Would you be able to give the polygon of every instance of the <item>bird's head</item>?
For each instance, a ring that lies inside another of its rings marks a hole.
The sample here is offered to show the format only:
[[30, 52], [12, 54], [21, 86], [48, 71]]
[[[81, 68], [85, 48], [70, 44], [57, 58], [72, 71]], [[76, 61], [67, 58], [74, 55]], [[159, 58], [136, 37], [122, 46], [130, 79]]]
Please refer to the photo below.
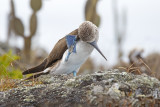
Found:
[[99, 36], [99, 34], [98, 29], [96, 25], [89, 21], [86, 21], [84, 22], [79, 26], [78, 31], [78, 37], [83, 41], [93, 46], [103, 57], [107, 60], [106, 58], [101, 51], [98, 46], [97, 43]]
[[98, 29], [96, 25], [89, 21], [86, 21], [82, 23], [77, 30], [78, 30], [76, 37], [75, 35], [67, 35], [66, 38], [68, 49], [72, 51], [69, 51], [67, 57], [66, 56], [66, 61], [68, 60], [69, 56], [72, 52], [76, 53], [76, 41], [77, 39], [87, 43], [94, 47], [103, 57], [107, 60], [105, 56], [103, 54], [98, 47], [97, 43], [99, 36], [99, 34]]
[[96, 25], [89, 21], [86, 21], [84, 22], [79, 26], [78, 31], [78, 36], [82, 41], [90, 43], [96, 41], [97, 43], [99, 36], [99, 34], [98, 29]]

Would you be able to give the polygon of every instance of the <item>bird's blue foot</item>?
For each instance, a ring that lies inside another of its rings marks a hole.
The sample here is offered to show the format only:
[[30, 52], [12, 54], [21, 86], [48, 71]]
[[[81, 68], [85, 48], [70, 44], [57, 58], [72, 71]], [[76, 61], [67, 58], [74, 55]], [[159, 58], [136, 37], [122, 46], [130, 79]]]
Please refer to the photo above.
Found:
[[73, 71], [73, 76], [76, 77], [77, 73], [76, 71]]

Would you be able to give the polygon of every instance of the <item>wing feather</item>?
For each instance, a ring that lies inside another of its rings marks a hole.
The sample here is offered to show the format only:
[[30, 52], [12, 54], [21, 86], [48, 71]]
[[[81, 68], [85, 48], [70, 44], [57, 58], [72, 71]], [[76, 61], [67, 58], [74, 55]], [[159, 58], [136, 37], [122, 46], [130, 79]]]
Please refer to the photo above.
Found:
[[[67, 49], [67, 46], [65, 37], [63, 37], [63, 38], [59, 40], [49, 55], [47, 59], [46, 68], [53, 64], [54, 63], [58, 60], [62, 59], [64, 53]], [[77, 35], [78, 33], [78, 29], [75, 30], [68, 34], [69, 35]]]
[[[22, 74], [25, 75], [27, 74], [40, 72], [44, 70], [49, 67], [53, 65], [58, 61], [62, 59], [64, 53], [67, 49], [67, 46], [66, 41], [64, 36], [63, 38], [58, 41], [52, 50], [49, 55], [42, 63], [35, 67], [33, 67], [23, 72]], [[78, 29], [75, 30], [68, 34], [69, 35], [78, 35]], [[37, 75], [42, 74], [40, 73]]]

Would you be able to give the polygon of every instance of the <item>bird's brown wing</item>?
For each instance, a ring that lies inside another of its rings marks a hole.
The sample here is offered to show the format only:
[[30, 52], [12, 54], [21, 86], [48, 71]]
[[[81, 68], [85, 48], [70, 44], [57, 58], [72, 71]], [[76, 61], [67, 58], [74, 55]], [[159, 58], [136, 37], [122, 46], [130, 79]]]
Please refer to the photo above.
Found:
[[[64, 53], [67, 49], [67, 46], [65, 37], [63, 37], [63, 38], [59, 40], [49, 55], [47, 59], [46, 68], [50, 66], [51, 65], [56, 62], [56, 61], [61, 59]], [[75, 30], [68, 34], [69, 35], [77, 35], [78, 33], [78, 29]]]
[[45, 66], [47, 62], [47, 57], [43, 62], [36, 66], [26, 70], [22, 73], [24, 75], [32, 73], [40, 72], [40, 71], [44, 70]]
[[[64, 53], [67, 49], [67, 46], [66, 41], [64, 36], [63, 38], [59, 40], [56, 44], [47, 58], [39, 65], [35, 67], [29, 69], [23, 72], [23, 75], [33, 73], [40, 72], [47, 68], [51, 66], [59, 60], [61, 60], [62, 57]], [[78, 33], [78, 29], [75, 30], [68, 34], [69, 35], [77, 35]]]
[[34, 79], [42, 75], [44, 75], [49, 74], [49, 73], [51, 70], [53, 68], [61, 61], [59, 60], [54, 63], [52, 65], [48, 71], [46, 72], [41, 71], [39, 72], [33, 73], [32, 76], [29, 77], [23, 80], [25, 80]]

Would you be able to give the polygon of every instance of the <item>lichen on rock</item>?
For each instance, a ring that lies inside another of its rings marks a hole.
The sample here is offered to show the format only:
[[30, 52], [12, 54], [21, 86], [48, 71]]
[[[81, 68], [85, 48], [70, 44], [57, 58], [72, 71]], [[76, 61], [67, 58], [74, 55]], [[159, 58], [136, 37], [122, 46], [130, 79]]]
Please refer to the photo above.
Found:
[[39, 83], [41, 84], [29, 85], [28, 86], [25, 84], [29, 84], [30, 81], [24, 81], [19, 83], [17, 88], [14, 88], [4, 92], [0, 92], [0, 107], [9, 107], [14, 106], [19, 107], [23, 106], [24, 107], [57, 107], [71, 107], [69, 106], [75, 107], [79, 106], [80, 107], [104, 107], [113, 105], [114, 106], [131, 106], [135, 107], [145, 105], [149, 106], [153, 105], [156, 106], [160, 105], [160, 81], [153, 77], [148, 76], [144, 74], [140, 75], [136, 75], [129, 73], [125, 72], [121, 72], [118, 70], [109, 70], [107, 71], [99, 71], [95, 73], [82, 76], [73, 77], [68, 75], [54, 75], [56, 76], [46, 75], [41, 76], [36, 80], [41, 82]]

